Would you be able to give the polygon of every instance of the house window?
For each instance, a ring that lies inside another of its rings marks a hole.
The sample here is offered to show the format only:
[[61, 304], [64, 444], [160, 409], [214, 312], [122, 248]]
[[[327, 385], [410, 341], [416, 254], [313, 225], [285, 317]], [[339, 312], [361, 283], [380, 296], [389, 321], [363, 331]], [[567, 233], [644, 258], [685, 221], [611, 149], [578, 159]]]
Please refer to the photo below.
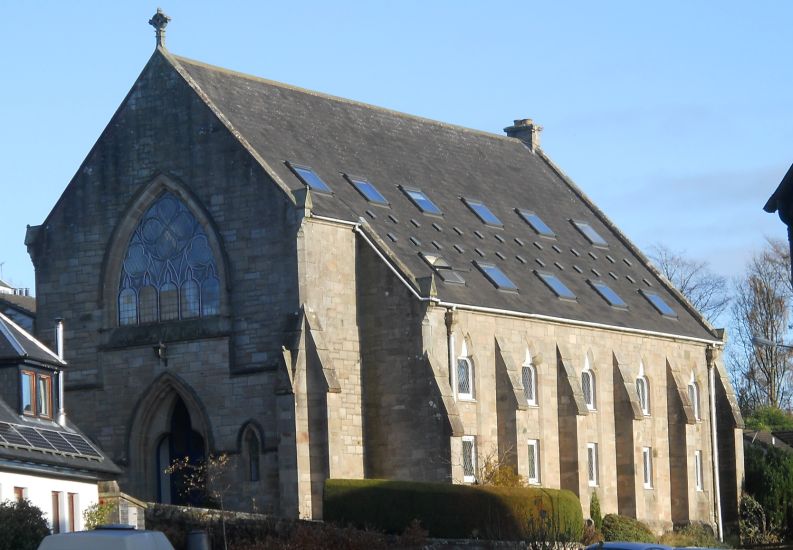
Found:
[[598, 486], [599, 482], [598, 457], [598, 443], [587, 443], [587, 461], [588, 483], [589, 486]]
[[652, 448], [648, 447], [643, 447], [642, 450], [643, 476], [643, 484], [644, 488], [652, 489], [653, 485], [652, 480], [653, 475], [652, 458]]
[[52, 533], [61, 533], [61, 501], [62, 493], [56, 491], [52, 491], [51, 495], [52, 505], [51, 521]]
[[68, 493], [69, 528], [69, 532], [76, 532], [79, 528], [79, 501], [77, 493]]
[[192, 318], [220, 314], [220, 285], [217, 265], [205, 230], [183, 202], [170, 192], [165, 192], [146, 210], [130, 238], [121, 272], [118, 297], [118, 315], [119, 325], [124, 326]]
[[596, 381], [595, 376], [590, 367], [588, 356], [585, 360], [585, 365], [582, 374], [582, 390], [585, 404], [588, 410], [596, 410]]
[[702, 457], [702, 450], [696, 450], [694, 456], [695, 482], [695, 487], [697, 491], [703, 491], [703, 480]]
[[698, 421], [701, 419], [700, 413], [700, 409], [699, 386], [695, 380], [692, 372], [691, 380], [688, 386], [688, 393], [692, 406], [695, 420]]
[[15, 500], [20, 501], [21, 501], [27, 498], [27, 488], [19, 487], [14, 486], [14, 494]]
[[540, 485], [540, 447], [539, 440], [533, 439], [528, 441], [528, 460], [527, 479], [530, 484], [536, 485]]
[[526, 359], [522, 368], [522, 379], [524, 392], [528, 405], [532, 406], [536, 406], [537, 402], [537, 392], [536, 383], [537, 381], [536, 370], [533, 364], [529, 351], [527, 349], [526, 354]]
[[21, 408], [23, 414], [31, 416], [37, 416], [45, 418], [51, 418], [53, 405], [52, 392], [52, 375], [39, 373], [31, 371], [21, 371]]
[[469, 483], [475, 482], [476, 476], [476, 453], [475, 436], [462, 436], [462, 454], [463, 476], [464, 482]]

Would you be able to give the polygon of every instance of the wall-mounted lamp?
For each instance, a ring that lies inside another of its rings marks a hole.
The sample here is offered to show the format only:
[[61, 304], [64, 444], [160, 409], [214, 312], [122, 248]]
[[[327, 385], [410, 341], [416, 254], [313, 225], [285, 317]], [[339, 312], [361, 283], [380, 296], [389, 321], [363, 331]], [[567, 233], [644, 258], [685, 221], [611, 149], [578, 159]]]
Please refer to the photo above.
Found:
[[161, 340], [157, 345], [153, 346], [153, 349], [156, 357], [167, 367], [167, 347]]

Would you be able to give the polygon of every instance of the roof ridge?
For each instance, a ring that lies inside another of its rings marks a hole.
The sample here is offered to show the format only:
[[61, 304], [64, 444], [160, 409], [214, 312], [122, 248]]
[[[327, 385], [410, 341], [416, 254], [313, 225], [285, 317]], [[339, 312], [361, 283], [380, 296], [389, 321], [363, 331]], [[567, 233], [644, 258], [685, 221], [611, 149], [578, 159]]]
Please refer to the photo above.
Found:
[[66, 365], [65, 361], [62, 359], [43, 344], [31, 335], [24, 329], [18, 325], [8, 317], [1, 312], [0, 313], [0, 326], [4, 331], [7, 336], [13, 339], [12, 345], [16, 344], [19, 348], [16, 350], [25, 356], [29, 355], [22, 345], [13, 334], [8, 331], [8, 327], [3, 324], [8, 323], [20, 333], [21, 335], [54, 359], [61, 365]]
[[384, 107], [361, 101], [351, 99], [290, 84], [253, 75], [239, 71], [172, 54], [169, 51], [168, 55], [181, 63], [183, 62], [219, 72], [265, 84], [343, 103], [362, 107], [383, 113], [430, 124], [452, 130], [466, 132], [486, 137], [513, 142], [520, 142], [520, 140], [504, 135], [437, 120]]

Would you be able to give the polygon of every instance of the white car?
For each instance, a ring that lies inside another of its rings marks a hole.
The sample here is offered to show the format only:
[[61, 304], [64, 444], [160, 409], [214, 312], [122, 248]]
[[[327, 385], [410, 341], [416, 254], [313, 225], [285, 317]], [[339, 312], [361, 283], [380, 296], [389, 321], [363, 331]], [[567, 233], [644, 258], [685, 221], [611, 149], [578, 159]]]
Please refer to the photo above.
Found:
[[105, 525], [90, 531], [82, 531], [49, 535], [39, 545], [38, 550], [175, 550], [171, 544], [161, 531], [137, 530], [131, 525]]

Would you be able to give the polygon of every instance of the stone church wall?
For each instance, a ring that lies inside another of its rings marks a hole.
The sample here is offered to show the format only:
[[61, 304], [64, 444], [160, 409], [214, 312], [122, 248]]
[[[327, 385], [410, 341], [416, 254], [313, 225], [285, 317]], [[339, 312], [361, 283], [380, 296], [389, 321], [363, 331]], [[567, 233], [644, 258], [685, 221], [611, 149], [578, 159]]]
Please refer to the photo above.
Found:
[[[263, 454], [261, 479], [246, 491], [264, 496], [257, 508], [267, 511], [277, 508], [278, 496], [275, 450], [278, 434], [274, 395], [275, 375], [285, 331], [292, 330], [297, 310], [297, 265], [295, 237], [300, 218], [294, 207], [179, 76], [155, 55], [43, 225], [30, 233], [36, 235], [29, 248], [36, 270], [39, 315], [42, 319], [65, 318], [66, 398], [72, 418], [134, 477], [125, 479], [140, 498], [154, 498], [151, 475], [145, 484], [141, 472], [152, 469], [150, 446], [136, 451], [128, 445], [135, 408], [158, 376], [167, 373], [182, 384], [185, 391], [201, 395], [190, 415], [199, 415], [204, 406], [209, 438], [215, 449], [239, 453], [239, 432], [246, 421], [256, 418]], [[207, 221], [206, 231], [214, 239], [216, 260], [222, 272], [221, 315], [197, 320], [118, 328], [116, 302], [120, 265], [128, 245], [120, 228], [136, 223], [135, 215], [146, 207], [146, 196], [158, 182], [178, 195], [199, 219]], [[167, 348], [168, 366], [156, 357], [152, 348], [162, 340]], [[40, 330], [37, 336], [51, 347], [51, 330]]]

